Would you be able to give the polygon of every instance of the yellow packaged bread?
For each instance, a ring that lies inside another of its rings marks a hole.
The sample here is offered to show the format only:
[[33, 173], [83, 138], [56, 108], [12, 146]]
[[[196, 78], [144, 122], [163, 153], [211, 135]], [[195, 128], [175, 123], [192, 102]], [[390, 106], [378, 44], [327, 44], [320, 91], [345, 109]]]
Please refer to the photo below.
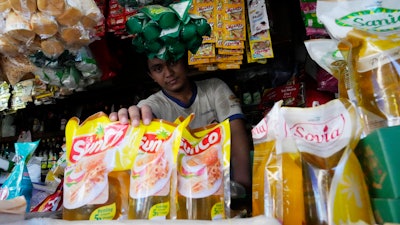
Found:
[[7, 16], [6, 18], [5, 31], [4, 33], [22, 42], [27, 45], [34, 39], [36, 34], [32, 31], [29, 21], [28, 21], [21, 16], [21, 15], [11, 11]]
[[56, 17], [56, 20], [62, 25], [68, 26], [72, 26], [78, 23], [81, 19], [83, 15], [82, 8], [81, 10], [81, 5], [79, 0], [66, 0], [66, 2], [67, 4], [63, 13]]
[[64, 12], [65, 8], [65, 0], [37, 0], [37, 4], [38, 10], [49, 15], [54, 16], [58, 16], [62, 14]]
[[36, 12], [37, 8], [36, 0], [9, 0], [10, 5], [14, 12], [17, 12], [24, 15], [27, 15], [27, 18], [29, 18], [29, 14], [30, 15], [35, 12]]
[[40, 12], [36, 12], [38, 13], [33, 14], [30, 21], [31, 26], [33, 31], [37, 34], [43, 38], [47, 38], [52, 36], [56, 34], [58, 31], [58, 24], [54, 17], [45, 14]]
[[41, 47], [42, 51], [47, 57], [52, 58], [56, 58], [62, 54], [65, 50], [65, 46], [64, 45], [60, 40], [55, 37], [52, 37], [41, 41]]

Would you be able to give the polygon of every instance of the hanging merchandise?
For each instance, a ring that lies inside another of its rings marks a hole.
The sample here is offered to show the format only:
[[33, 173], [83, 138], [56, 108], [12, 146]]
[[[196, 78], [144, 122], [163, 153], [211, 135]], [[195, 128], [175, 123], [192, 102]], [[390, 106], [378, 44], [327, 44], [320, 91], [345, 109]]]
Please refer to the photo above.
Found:
[[333, 1], [319, 0], [317, 6], [317, 15], [332, 36], [332, 39], [336, 40], [338, 44], [338, 48], [347, 62], [349, 71], [349, 75], [343, 83], [347, 84], [346, 90], [350, 99], [357, 105], [364, 120], [365, 127], [364, 132], [366, 134], [383, 127], [400, 125], [400, 71], [399, 67], [400, 57], [399, 50], [400, 42], [398, 16], [399, 18], [400, 5], [399, 1], [393, 0], [376, 1], [372, 0]]
[[140, 12], [129, 18], [126, 24], [127, 30], [130, 34], [134, 35], [132, 42], [137, 52], [144, 53], [150, 58], [156, 57], [165, 60], [177, 60], [183, 56], [188, 49], [192, 53], [196, 53], [199, 49], [202, 42], [202, 37], [211, 35], [211, 28], [205, 18], [189, 15], [188, 11], [191, 5], [191, 0], [174, 3], [167, 6], [155, 5], [147, 5], [139, 9]]
[[[40, 0], [36, 1], [28, 1], [24, 4], [23, 1], [10, 1], [10, 8], [1, 12], [0, 17], [4, 22], [0, 34], [1, 67], [3, 68], [3, 79], [13, 86], [19, 82], [28, 79], [38, 77], [47, 84], [55, 85], [61, 88], [66, 88], [73, 90], [84, 87], [98, 80], [95, 76], [99, 77], [101, 74], [97, 68], [92, 71], [71, 69], [71, 65], [59, 65], [58, 71], [54, 71], [54, 63], [65, 60], [65, 55], [71, 54], [74, 57], [82, 53], [89, 44], [102, 35], [100, 27], [104, 25], [104, 17], [101, 10], [94, 0], [79, 1], [75, 0], [57, 1], [49, 3], [48, 1]], [[13, 101], [15, 109], [22, 107], [23, 101], [15, 96]], [[91, 73], [89, 80], [88, 73]]]
[[269, 28], [270, 30], [268, 16], [265, 2], [257, 0], [248, 0], [247, 3], [248, 12], [247, 28], [248, 42], [246, 42], [247, 62], [252, 63], [256, 62], [265, 64], [267, 58], [274, 58], [272, 47], [272, 43]]

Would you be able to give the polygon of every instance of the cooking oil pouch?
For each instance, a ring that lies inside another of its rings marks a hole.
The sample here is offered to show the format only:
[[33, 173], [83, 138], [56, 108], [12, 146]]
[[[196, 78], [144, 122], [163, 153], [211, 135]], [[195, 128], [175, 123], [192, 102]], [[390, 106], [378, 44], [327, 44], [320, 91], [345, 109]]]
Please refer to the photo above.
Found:
[[302, 168], [301, 164], [300, 153], [298, 152], [293, 140], [287, 133], [284, 121], [280, 113], [281, 107], [283, 101], [277, 101], [267, 115], [252, 129], [252, 136], [254, 147], [252, 197], [252, 210], [253, 216], [264, 215], [271, 218], [275, 218], [285, 225], [305, 224], [304, 209]]
[[26, 200], [27, 204], [26, 208], [26, 212], [29, 212], [31, 207], [30, 202], [32, 197], [33, 185], [30, 178], [28, 170], [26, 166], [31, 157], [38, 146], [40, 141], [33, 142], [18, 142], [14, 144], [16, 156], [15, 158], [16, 162], [14, 167], [0, 188], [0, 200], [7, 200], [16, 198], [20, 196], [24, 196]]
[[70, 220], [100, 220], [123, 219], [127, 218], [128, 209], [129, 170], [133, 163], [132, 153], [139, 145], [144, 132], [142, 128], [116, 122], [111, 122], [106, 114], [101, 111], [90, 116], [81, 123], [77, 117], [70, 118], [66, 126], [66, 156], [67, 166], [64, 173], [63, 215], [63, 219]]
[[338, 43], [338, 47], [347, 62], [349, 73], [348, 79], [344, 83], [349, 85], [346, 88], [350, 99], [357, 105], [359, 109], [365, 124], [364, 134], [368, 134], [374, 130], [383, 127], [400, 125], [400, 65], [400, 37], [399, 32], [400, 24], [398, 20], [400, 12], [400, 2], [395, 0], [385, 0], [381, 1], [369, 0], [348, 0], [344, 1], [334, 0], [318, 0], [317, 9], [317, 15], [333, 38]]
[[144, 134], [139, 148], [132, 152], [131, 157], [133, 157], [134, 162], [131, 168], [129, 194], [129, 219], [138, 219], [159, 220], [172, 219], [176, 218], [176, 201], [172, 193], [176, 193], [176, 166], [177, 154], [181, 141], [182, 133], [182, 129], [186, 127], [192, 119], [191, 115], [178, 125], [171, 122], [160, 119], [155, 119], [147, 126], [142, 125], [144, 130]]
[[177, 219], [204, 220], [211, 220], [224, 219], [229, 217], [230, 194], [230, 177], [229, 173], [230, 163], [230, 130], [229, 119], [218, 124], [214, 124], [207, 127], [190, 130], [189, 128], [183, 130], [181, 147], [178, 154], [178, 206]]
[[287, 131], [294, 140], [296, 147], [301, 154], [303, 173], [304, 196], [306, 215], [305, 224], [375, 224], [369, 196], [365, 181], [363, 172], [357, 159], [353, 151], [358, 143], [362, 131], [361, 120], [356, 108], [348, 99], [335, 99], [325, 104], [310, 108], [282, 107], [280, 112], [287, 124]]

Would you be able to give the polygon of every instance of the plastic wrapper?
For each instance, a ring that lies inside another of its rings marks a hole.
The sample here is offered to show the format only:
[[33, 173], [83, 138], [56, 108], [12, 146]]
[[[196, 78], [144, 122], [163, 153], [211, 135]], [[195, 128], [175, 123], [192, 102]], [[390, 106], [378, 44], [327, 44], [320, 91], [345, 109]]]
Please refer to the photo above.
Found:
[[364, 133], [367, 134], [376, 129], [389, 126], [395, 126], [400, 124], [400, 77], [399, 63], [400, 59], [399, 51], [400, 39], [397, 31], [399, 25], [394, 21], [398, 16], [398, 11], [400, 8], [400, 2], [395, 0], [375, 1], [371, 0], [335, 1], [318, 0], [317, 9], [317, 15], [328, 31], [333, 39], [337, 41], [338, 47], [347, 62], [349, 73], [348, 77], [345, 77], [346, 90], [349, 98], [357, 105], [365, 125]]
[[37, 2], [37, 7], [40, 12], [47, 14], [51, 16], [58, 16], [62, 13], [64, 12], [65, 8], [66, 5], [65, 0], [36, 0]]
[[354, 153], [362, 132], [362, 126], [360, 117], [355, 106], [348, 99], [335, 99], [325, 104], [315, 107], [304, 108], [288, 107], [282, 107], [280, 111], [287, 125], [286, 132], [293, 138], [296, 147], [301, 154], [303, 175], [304, 200], [305, 204], [305, 224], [375, 224], [368, 191], [360, 164]]
[[252, 130], [252, 135], [254, 146], [253, 177], [252, 192], [252, 210], [253, 216], [262, 215], [278, 219], [283, 224], [292, 225], [299, 224], [305, 224], [305, 214], [303, 192], [303, 181], [301, 159], [300, 154], [297, 150], [292, 137], [287, 134], [284, 120], [280, 113], [282, 101], [278, 101], [269, 112]]
[[32, 28], [32, 31], [39, 35], [42, 39], [46, 39], [54, 35], [58, 32], [59, 27], [57, 22], [53, 16], [50, 16], [40, 12], [36, 12], [38, 13], [33, 14], [30, 19], [30, 24]]
[[63, 201], [63, 182], [64, 181], [60, 182], [55, 191], [55, 192], [46, 197], [46, 198], [32, 209], [31, 212], [49, 212], [58, 211], [62, 209]]
[[181, 143], [182, 131], [188, 124], [193, 117], [189, 117], [179, 125], [164, 120], [154, 119], [148, 126], [144, 126], [144, 134], [139, 148], [134, 151], [132, 155], [134, 162], [130, 171], [129, 204], [129, 214], [128, 219], [139, 219], [158, 220], [175, 219], [177, 210], [175, 194], [177, 189], [177, 154]]
[[33, 187], [26, 165], [33, 153], [36, 149], [38, 147], [39, 141], [33, 142], [27, 142], [15, 143], [15, 148], [17, 160], [15, 166], [3, 184], [0, 189], [0, 200], [13, 199], [20, 196], [24, 196], [26, 200], [26, 211], [29, 212], [30, 210], [30, 201], [32, 194]]
[[9, 84], [14, 85], [21, 81], [22, 78], [36, 69], [34, 65], [31, 63], [27, 57], [21, 54], [18, 55], [13, 57], [5, 56], [0, 56], [0, 64], [2, 68], [3, 72], [6, 77]]
[[182, 136], [182, 144], [177, 156], [178, 162], [178, 190], [177, 194], [178, 202], [177, 219], [202, 220], [212, 220], [225, 219], [230, 217], [230, 172], [230, 130], [229, 119], [218, 124], [209, 125], [208, 127], [196, 129], [184, 129]]
[[88, 117], [81, 125], [78, 118], [74, 117], [69, 120], [66, 126], [66, 152], [67, 166], [64, 174], [63, 219], [68, 220], [101, 220], [122, 219], [127, 218], [128, 212], [129, 170], [133, 162], [131, 156], [134, 150], [138, 148], [144, 131], [139, 127], [135, 128], [128, 124], [123, 125], [118, 122], [111, 122], [106, 114], [100, 112]]
[[187, 0], [185, 1], [173, 3], [168, 6], [154, 5], [145, 6], [138, 11], [141, 13], [138, 13], [128, 19], [126, 23], [127, 31], [131, 34], [135, 36], [132, 42], [137, 51], [146, 53], [149, 58], [152, 58], [156, 57], [165, 60], [177, 60], [183, 56], [188, 49], [194, 54], [202, 43], [203, 36], [210, 36], [211, 32], [211, 27], [205, 18], [194, 15], [189, 15], [188, 12], [191, 4], [191, 0]]

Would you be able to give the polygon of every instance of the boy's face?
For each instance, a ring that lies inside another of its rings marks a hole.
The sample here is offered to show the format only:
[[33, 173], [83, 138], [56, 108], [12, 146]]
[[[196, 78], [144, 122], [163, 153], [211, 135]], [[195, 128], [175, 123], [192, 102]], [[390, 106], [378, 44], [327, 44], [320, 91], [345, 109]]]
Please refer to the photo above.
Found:
[[156, 82], [165, 90], [171, 92], [177, 92], [181, 90], [187, 82], [185, 61], [182, 58], [177, 61], [166, 61], [156, 58], [148, 59], [147, 63], [149, 71], [149, 76]]

